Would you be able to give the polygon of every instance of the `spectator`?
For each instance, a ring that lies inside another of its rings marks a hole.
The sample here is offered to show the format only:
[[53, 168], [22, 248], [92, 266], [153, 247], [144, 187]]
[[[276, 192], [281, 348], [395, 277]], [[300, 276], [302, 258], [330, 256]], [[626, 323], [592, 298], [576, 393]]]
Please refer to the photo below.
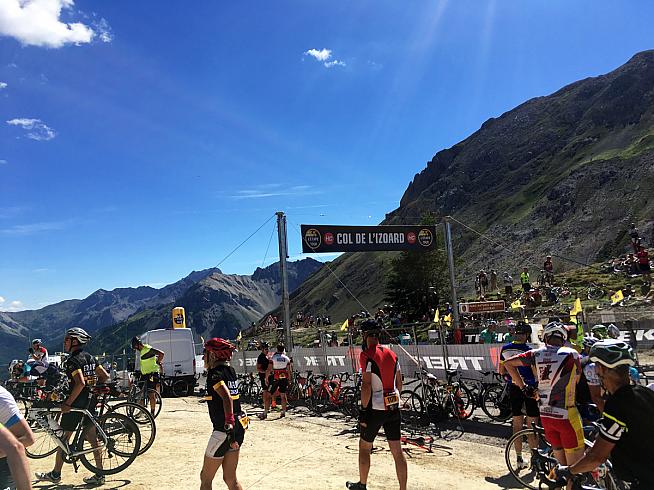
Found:
[[530, 278], [528, 270], [528, 268], [524, 266], [523, 271], [520, 275], [520, 281], [522, 286], [523, 292], [528, 293], [531, 289]]
[[462, 331], [461, 327], [457, 325], [454, 330], [453, 333], [453, 340], [454, 344], [461, 344], [462, 342]]
[[490, 291], [491, 293], [496, 294], [498, 289], [497, 284], [497, 273], [495, 269], [491, 269], [490, 274]]
[[631, 244], [634, 250], [634, 254], [638, 252], [638, 248], [640, 244], [640, 238], [638, 229], [636, 227], [635, 223], [631, 223], [630, 226], [628, 233], [630, 238]]
[[497, 341], [496, 336], [496, 332], [497, 322], [493, 320], [489, 322], [489, 323], [487, 328], [481, 331], [479, 338], [480, 343], [487, 344], [496, 343]]
[[551, 255], [548, 255], [545, 260], [543, 268], [545, 272], [545, 281], [550, 288], [552, 286], [554, 282], [554, 278], [552, 258]]
[[504, 283], [505, 295], [508, 299], [509, 298], [513, 295], [513, 279], [511, 275], [507, 272], [504, 272], [504, 276], [503, 281]]
[[648, 252], [644, 246], [640, 246], [637, 253], [637, 257], [640, 275], [642, 273], [644, 280], [650, 281], [650, 266]]
[[484, 270], [482, 269], [479, 274], [480, 290], [480, 297], [484, 297], [488, 290], [488, 277]]
[[638, 265], [638, 261], [633, 253], [629, 253], [624, 263], [624, 268], [625, 272], [629, 275], [634, 275], [638, 274], [639, 270]]

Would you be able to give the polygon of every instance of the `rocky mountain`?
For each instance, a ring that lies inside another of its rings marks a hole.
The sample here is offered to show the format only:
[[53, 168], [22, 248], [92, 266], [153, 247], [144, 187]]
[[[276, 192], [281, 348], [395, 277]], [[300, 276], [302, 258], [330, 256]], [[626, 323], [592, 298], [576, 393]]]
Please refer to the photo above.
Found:
[[[607, 74], [575, 82], [550, 95], [532, 99], [505, 113], [484, 123], [479, 130], [452, 147], [438, 152], [408, 186], [397, 209], [389, 213], [382, 224], [416, 223], [425, 212], [457, 218], [452, 227], [459, 290], [469, 290], [475, 273], [481, 268], [516, 273], [525, 265], [536, 276], [546, 254], [554, 255], [555, 270], [567, 269], [628, 251], [627, 227], [630, 222], [636, 222], [648, 245], [654, 241], [654, 50], [637, 54], [624, 65]], [[291, 299], [292, 310], [329, 314], [337, 321], [362, 308], [346, 291], [335, 277], [339, 277], [361, 302], [371, 309], [384, 302], [385, 272], [390, 254], [344, 254], [329, 265], [336, 275], [324, 269], [297, 290]]]
[[[120, 288], [109, 291], [101, 289], [82, 300], [68, 300], [39, 309], [12, 313], [0, 313], [0, 360], [21, 354], [29, 347], [30, 338], [41, 337], [47, 345], [59, 346], [66, 329], [74, 325], [81, 326], [98, 338], [108, 339], [112, 336], [100, 332], [108, 328], [114, 335], [123, 324], [156, 325], [156, 328], [169, 325], [172, 306], [186, 306], [189, 323], [197, 327], [200, 334], [210, 333], [225, 324], [225, 331], [239, 330], [278, 305], [280, 297], [279, 264], [274, 264], [264, 269], [258, 268], [252, 276], [226, 275], [216, 268], [193, 272], [179, 281], [159, 289], [145, 286], [134, 288]], [[321, 263], [311, 259], [289, 263], [289, 289], [293, 290], [310, 275], [321, 267]]]
[[[264, 315], [277, 307], [281, 300], [281, 287], [279, 271], [279, 263], [263, 268], [257, 268], [252, 276], [229, 275], [216, 272], [207, 276], [193, 285], [173, 303], [146, 310], [104, 330], [94, 342], [98, 348], [108, 352], [114, 352], [125, 346], [132, 337], [154, 328], [167, 328], [171, 322], [171, 310], [173, 306], [181, 306], [185, 308], [187, 319], [187, 326], [192, 329], [197, 336], [235, 338], [240, 330], [247, 328], [251, 323], [259, 321]], [[289, 291], [293, 291], [309, 277], [321, 268], [324, 264], [310, 258], [294, 262], [288, 262], [288, 271]]]

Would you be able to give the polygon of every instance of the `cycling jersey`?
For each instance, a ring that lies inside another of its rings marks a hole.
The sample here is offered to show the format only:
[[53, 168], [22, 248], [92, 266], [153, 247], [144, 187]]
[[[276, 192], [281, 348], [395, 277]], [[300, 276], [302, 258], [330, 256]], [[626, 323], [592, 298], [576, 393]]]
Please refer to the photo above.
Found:
[[524, 365], [536, 367], [540, 412], [541, 417], [547, 417], [559, 419], [568, 419], [570, 415], [570, 410], [575, 408], [576, 377], [580, 370], [580, 364], [579, 355], [575, 350], [568, 347], [547, 346], [531, 350], [519, 355]]
[[[521, 343], [513, 341], [504, 345], [501, 349], [500, 356], [500, 365], [510, 358], [528, 351], [532, 349], [525, 343]], [[534, 386], [536, 385], [536, 380], [532, 368], [529, 366], [519, 366], [518, 368], [519, 374], [526, 384]], [[511, 379], [507, 383], [512, 384]]]
[[291, 361], [289, 357], [282, 353], [277, 352], [272, 355], [271, 361], [273, 365], [273, 375], [275, 380], [288, 378], [288, 373], [287, 368]]
[[0, 424], [9, 429], [12, 426], [21, 420], [22, 416], [14, 398], [4, 387], [0, 386]]
[[257, 370], [261, 373], [265, 373], [267, 369], [270, 362], [270, 361], [264, 352], [260, 353], [257, 359]]
[[229, 391], [233, 407], [233, 413], [237, 418], [242, 412], [240, 402], [238, 380], [234, 369], [230, 365], [222, 364], [208, 370], [206, 387], [207, 393], [207, 402], [210, 418], [212, 422], [214, 430], [224, 432], [225, 416], [222, 397], [218, 394], [217, 389], [222, 385], [226, 386]]
[[372, 377], [371, 385], [372, 393], [370, 404], [367, 408], [374, 410], [393, 410], [399, 408], [399, 391], [396, 385], [396, 373], [400, 371], [397, 355], [389, 348], [378, 345], [376, 347], [363, 350], [360, 355], [360, 365], [363, 371], [371, 373]]
[[587, 381], [589, 386], [600, 386], [601, 382], [597, 373], [596, 367], [594, 362], [588, 362], [583, 369], [583, 373]]
[[604, 410], [603, 417], [600, 423], [600, 436], [615, 445], [611, 452], [611, 460], [618, 477], [627, 481], [637, 482], [636, 486], [632, 485], [631, 489], [654, 489], [654, 473], [651, 468], [651, 444], [654, 439], [654, 425], [651, 421], [654, 417], [654, 392], [642, 386], [624, 385], [607, 399]]
[[147, 344], [143, 344], [143, 348], [139, 351], [140, 355], [140, 370], [142, 374], [159, 373], [160, 371], [159, 367], [157, 363], [157, 359], [156, 355], [144, 359], [143, 356], [150, 352], [153, 347]]
[[82, 349], [78, 349], [72, 353], [67, 360], [65, 366], [66, 375], [69, 378], [71, 390], [74, 382], [74, 377], [76, 373], [81, 372], [85, 381], [85, 385], [82, 391], [79, 395], [72, 403], [72, 407], [83, 408], [87, 408], [91, 393], [90, 387], [96, 385], [97, 376], [95, 371], [98, 363], [96, 358]]

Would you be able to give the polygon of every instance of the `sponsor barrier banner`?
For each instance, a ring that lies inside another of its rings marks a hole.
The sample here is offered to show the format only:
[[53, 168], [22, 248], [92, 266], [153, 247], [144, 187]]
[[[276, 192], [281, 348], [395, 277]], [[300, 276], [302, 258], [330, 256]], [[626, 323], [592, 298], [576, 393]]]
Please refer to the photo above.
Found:
[[[450, 369], [459, 369], [463, 377], [477, 379], [482, 377], [482, 371], [498, 370], [499, 356], [502, 344], [471, 344], [469, 345], [446, 345], [446, 352], [441, 345], [414, 345], [404, 346], [404, 351], [397, 345], [388, 346], [398, 355], [401, 370], [407, 378], [414, 378], [418, 368], [417, 359], [427, 371], [444, 379], [446, 366]], [[302, 372], [311, 371], [330, 375], [345, 372], [357, 372], [359, 368], [359, 356], [361, 352], [360, 346], [351, 347], [311, 348], [301, 348], [293, 351], [293, 369]], [[232, 365], [238, 373], [247, 373], [256, 371], [256, 362], [259, 351], [243, 351], [236, 354], [232, 360]]]
[[464, 303], [459, 303], [459, 309], [460, 313], [473, 313], [496, 312], [504, 312], [505, 308], [505, 303], [502, 299], [497, 301], [472, 302]]
[[432, 250], [436, 248], [436, 226], [403, 226], [353, 226], [331, 225], [303, 225], [301, 227], [303, 253], [319, 253], [369, 251], [403, 251], [407, 250], [420, 251]]

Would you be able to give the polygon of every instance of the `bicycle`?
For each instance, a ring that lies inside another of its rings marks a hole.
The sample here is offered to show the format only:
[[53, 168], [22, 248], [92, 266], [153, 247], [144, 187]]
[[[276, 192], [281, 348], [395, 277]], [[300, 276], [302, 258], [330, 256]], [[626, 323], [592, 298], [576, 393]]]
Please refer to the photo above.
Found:
[[[558, 484], [559, 486], [551, 486], [547, 488], [560, 488], [560, 484], [549, 479], [549, 475], [559, 462], [553, 456], [553, 452], [550, 443], [546, 440], [543, 427], [534, 424], [531, 428], [526, 428], [513, 434], [506, 443], [505, 450], [505, 462], [510, 473], [518, 483], [527, 488], [534, 490], [540, 490], [545, 481], [550, 481], [546, 484]], [[592, 480], [593, 484], [601, 486], [587, 486], [574, 487], [578, 489], [593, 489], [620, 490], [620, 481], [613, 475], [611, 463], [607, 462], [588, 474], [588, 478], [582, 480], [583, 484], [588, 483]], [[516, 451], [516, 441], [521, 440], [523, 448], [530, 448], [529, 441], [530, 437], [537, 447], [533, 451], [527, 450], [531, 454], [529, 463], [525, 466], [520, 465]], [[588, 438], [598, 430], [596, 424], [584, 427], [585, 437], [585, 444], [587, 448], [592, 447], [593, 443]]]
[[151, 407], [150, 402], [150, 395], [154, 393], [155, 403], [155, 409], [152, 414], [155, 419], [158, 416], [162, 407], [162, 398], [158, 391], [152, 388], [149, 388], [149, 381], [142, 376], [138, 381], [133, 381], [128, 392], [127, 401], [132, 403], [136, 403], [142, 406], [149, 408]]
[[[35, 435], [35, 443], [25, 450], [30, 458], [44, 458], [54, 453], [58, 448], [62, 449], [64, 462], [72, 465], [77, 473], [79, 462], [91, 472], [101, 475], [111, 475], [121, 472], [131, 464], [139, 453], [141, 438], [138, 427], [134, 421], [122, 414], [110, 412], [96, 418], [87, 409], [73, 408], [69, 411], [82, 414], [82, 420], [74, 431], [70, 443], [64, 440], [64, 432], [57, 422], [57, 417], [61, 412], [61, 407], [50, 404], [29, 408], [28, 419], [41, 429]], [[53, 446], [46, 451], [40, 451], [48, 440]]]
[[161, 375], [161, 383], [163, 390], [168, 393], [175, 397], [182, 397], [187, 395], [189, 387], [188, 383], [184, 380], [175, 378], [176, 377]]
[[596, 300], [600, 299], [606, 295], [606, 292], [603, 284], [599, 284], [592, 282], [587, 289], [586, 294], [588, 300]]

